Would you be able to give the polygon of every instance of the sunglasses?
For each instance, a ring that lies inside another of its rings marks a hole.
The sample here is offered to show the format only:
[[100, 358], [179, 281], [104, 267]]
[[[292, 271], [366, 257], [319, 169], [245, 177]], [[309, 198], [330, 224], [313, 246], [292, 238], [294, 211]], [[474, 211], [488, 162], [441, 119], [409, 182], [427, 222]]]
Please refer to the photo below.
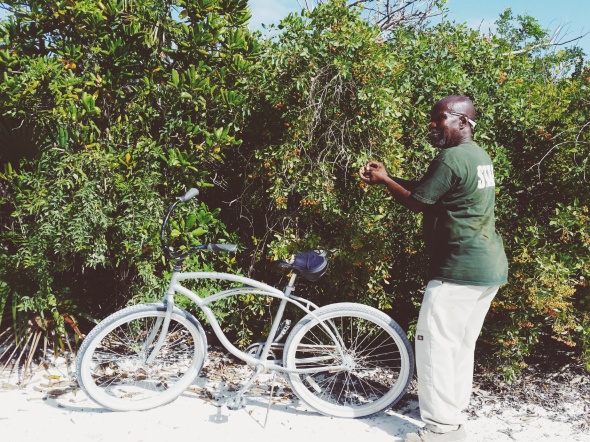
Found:
[[461, 113], [453, 112], [447, 112], [452, 115], [461, 117], [465, 117], [472, 128], [475, 128], [477, 124], [476, 122], [472, 120], [466, 115]]

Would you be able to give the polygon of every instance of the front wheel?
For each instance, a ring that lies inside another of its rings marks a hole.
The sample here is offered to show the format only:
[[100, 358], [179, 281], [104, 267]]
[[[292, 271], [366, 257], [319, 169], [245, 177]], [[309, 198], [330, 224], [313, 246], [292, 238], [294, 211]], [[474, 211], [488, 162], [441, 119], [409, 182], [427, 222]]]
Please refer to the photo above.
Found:
[[91, 399], [107, 408], [120, 411], [143, 410], [152, 408], [171, 402], [189, 386], [198, 374], [203, 365], [207, 349], [206, 336], [198, 321], [191, 314], [174, 307], [166, 336], [153, 362], [148, 364], [147, 360], [160, 336], [161, 328], [166, 312], [166, 306], [162, 304], [141, 304], [131, 306], [113, 314], [98, 324], [86, 337], [79, 351], [76, 365], [78, 382]]
[[323, 414], [338, 417], [360, 418], [379, 412], [395, 404], [406, 392], [410, 384], [414, 369], [414, 361], [410, 343], [400, 326], [383, 312], [365, 305], [350, 303], [341, 303], [326, 306], [313, 311], [296, 324], [285, 343], [284, 362], [286, 369], [305, 369], [306, 373], [288, 373], [288, 379], [294, 393], [311, 407]]

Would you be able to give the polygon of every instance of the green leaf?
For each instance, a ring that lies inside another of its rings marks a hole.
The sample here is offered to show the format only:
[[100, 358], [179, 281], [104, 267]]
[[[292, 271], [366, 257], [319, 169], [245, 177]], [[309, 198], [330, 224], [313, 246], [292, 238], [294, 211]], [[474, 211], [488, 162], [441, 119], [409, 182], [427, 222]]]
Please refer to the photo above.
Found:
[[189, 230], [193, 228], [195, 224], [197, 219], [196, 214], [195, 216], [194, 214], [189, 216], [186, 222], [186, 229]]
[[178, 87], [180, 80], [178, 71], [176, 69], [172, 69], [171, 76], [172, 83], [173, 85]]

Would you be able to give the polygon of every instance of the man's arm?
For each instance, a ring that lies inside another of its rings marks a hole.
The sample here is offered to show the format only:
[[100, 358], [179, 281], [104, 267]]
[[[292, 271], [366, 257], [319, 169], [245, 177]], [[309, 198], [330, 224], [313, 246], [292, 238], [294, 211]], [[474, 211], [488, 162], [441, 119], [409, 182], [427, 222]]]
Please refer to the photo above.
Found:
[[[384, 166], [378, 162], [370, 161], [366, 166], [361, 168], [359, 174], [362, 181], [370, 185], [382, 184], [385, 185], [389, 192], [393, 197], [395, 201], [416, 213], [424, 211], [427, 205], [413, 198], [411, 190], [415, 189], [418, 183], [397, 178], [393, 178], [388, 175]], [[404, 187], [407, 185], [409, 188]]]
[[413, 181], [407, 180], [397, 177], [393, 177], [388, 175], [389, 177], [401, 186], [410, 191], [411, 192], [415, 191], [413, 190], [421, 183], [418, 181]]
[[[417, 214], [424, 211], [427, 205], [413, 198], [411, 190], [400, 184], [397, 178], [392, 178], [388, 177], [383, 183], [393, 197], [395, 201]], [[414, 182], [403, 180], [401, 181], [411, 185]], [[418, 187], [415, 184], [412, 188]]]

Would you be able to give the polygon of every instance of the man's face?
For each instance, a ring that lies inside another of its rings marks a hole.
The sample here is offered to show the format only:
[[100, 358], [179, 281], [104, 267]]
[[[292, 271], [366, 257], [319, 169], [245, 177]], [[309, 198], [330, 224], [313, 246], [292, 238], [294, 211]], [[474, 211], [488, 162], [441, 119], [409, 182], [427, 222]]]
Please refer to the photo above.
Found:
[[450, 111], [447, 106], [438, 104], [433, 107], [431, 112], [430, 125], [429, 124], [431, 144], [435, 147], [440, 148], [448, 148], [457, 146], [461, 142], [459, 126], [460, 124], [460, 117], [449, 114]]

